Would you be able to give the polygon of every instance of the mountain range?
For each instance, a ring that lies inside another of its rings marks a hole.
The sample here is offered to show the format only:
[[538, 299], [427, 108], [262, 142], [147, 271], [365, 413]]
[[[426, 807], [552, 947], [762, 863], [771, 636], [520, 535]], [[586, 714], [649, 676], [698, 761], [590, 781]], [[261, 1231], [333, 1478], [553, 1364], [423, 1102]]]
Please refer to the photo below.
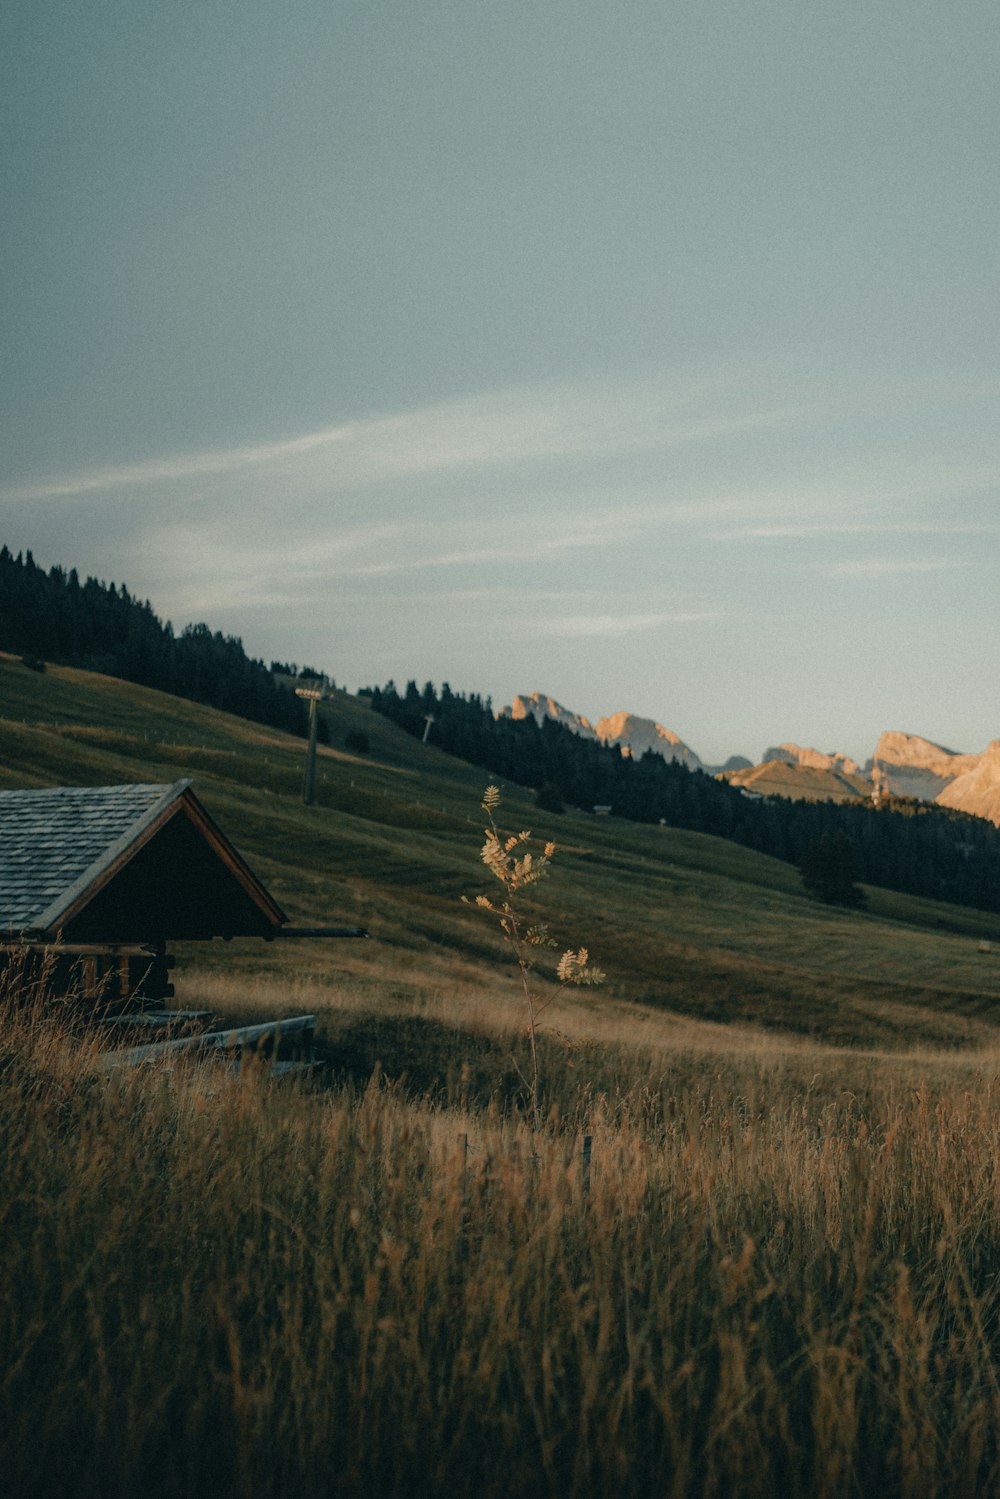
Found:
[[779, 795], [795, 799], [846, 801], [888, 797], [914, 798], [978, 815], [1000, 826], [1000, 738], [978, 753], [959, 753], [914, 734], [893, 730], [881, 734], [872, 757], [863, 765], [840, 753], [829, 753], [787, 742], [767, 748], [758, 764], [735, 754], [722, 766], [707, 765], [677, 733], [650, 719], [622, 711], [593, 723], [585, 716], [568, 709], [547, 694], [534, 692], [517, 696], [500, 714], [515, 719], [555, 720], [580, 736], [618, 746], [624, 754], [639, 756], [650, 753], [724, 779], [753, 796]]

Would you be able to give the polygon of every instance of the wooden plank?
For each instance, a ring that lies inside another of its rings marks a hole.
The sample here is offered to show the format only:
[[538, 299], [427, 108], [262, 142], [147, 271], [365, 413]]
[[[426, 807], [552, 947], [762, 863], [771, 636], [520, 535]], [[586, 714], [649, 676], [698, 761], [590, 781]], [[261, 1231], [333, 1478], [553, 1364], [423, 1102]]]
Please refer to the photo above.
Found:
[[123, 1029], [135, 1028], [140, 1029], [175, 1028], [197, 1022], [207, 1024], [215, 1018], [214, 1012], [207, 1010], [179, 1010], [173, 1011], [150, 1010], [127, 1012], [119, 1015], [100, 1017], [97, 1021], [98, 1025]]
[[216, 1031], [208, 1031], [195, 1035], [141, 1045], [118, 1052], [103, 1053], [101, 1060], [104, 1069], [119, 1065], [133, 1065], [166, 1057], [181, 1051], [242, 1050], [253, 1050], [264, 1040], [272, 1038], [279, 1042], [283, 1039], [298, 1036], [303, 1040], [315, 1031], [315, 1015], [306, 1015]]
[[[0, 950], [38, 954], [45, 956], [82, 956], [155, 958], [163, 956], [163, 949], [152, 944], [106, 943], [93, 942], [81, 943], [37, 942], [5, 939], [0, 942]], [[167, 966], [173, 967], [173, 960], [166, 957]]]
[[315, 1015], [306, 1015], [270, 1021], [232, 1029], [205, 1033], [201, 1039], [208, 1047], [230, 1049], [254, 1046], [260, 1041], [270, 1037], [276, 1038], [311, 1033], [315, 1031]]
[[284, 927], [279, 929], [271, 936], [264, 940], [288, 940], [326, 938], [367, 938], [369, 934], [366, 929], [354, 927]]

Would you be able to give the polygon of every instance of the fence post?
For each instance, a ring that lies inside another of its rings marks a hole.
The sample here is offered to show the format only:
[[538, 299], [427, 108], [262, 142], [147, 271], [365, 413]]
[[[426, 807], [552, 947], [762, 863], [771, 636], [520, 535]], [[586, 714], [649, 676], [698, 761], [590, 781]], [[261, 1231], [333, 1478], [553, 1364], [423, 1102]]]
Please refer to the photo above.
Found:
[[468, 1242], [467, 1238], [469, 1214], [468, 1195], [468, 1175], [467, 1171], [468, 1153], [468, 1135], [462, 1132], [459, 1136], [462, 1153], [461, 1184], [461, 1208], [459, 1218], [457, 1242], [457, 1258], [460, 1263], [464, 1263], [468, 1256]]
[[582, 1157], [581, 1188], [583, 1193], [590, 1193], [590, 1174], [592, 1139], [590, 1134], [583, 1136]]

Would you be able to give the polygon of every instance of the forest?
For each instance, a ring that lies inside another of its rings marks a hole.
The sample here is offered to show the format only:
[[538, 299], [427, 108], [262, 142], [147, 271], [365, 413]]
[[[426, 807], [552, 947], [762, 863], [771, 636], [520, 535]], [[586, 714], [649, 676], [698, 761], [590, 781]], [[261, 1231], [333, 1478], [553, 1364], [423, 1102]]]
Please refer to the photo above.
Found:
[[[496, 717], [489, 698], [410, 681], [401, 694], [393, 683], [361, 690], [373, 709], [419, 739], [430, 729], [431, 744], [487, 771], [493, 778], [535, 789], [540, 807], [555, 814], [565, 805], [588, 810], [601, 804], [618, 817], [714, 834], [815, 872], [824, 850], [837, 849], [841, 867], [853, 864], [853, 880], [985, 910], [1000, 911], [1000, 829], [982, 818], [910, 799], [885, 799], [879, 804], [794, 801], [782, 798], [751, 799], [732, 786], [651, 753], [638, 758], [579, 736], [555, 721]], [[40, 667], [48, 661], [113, 675], [301, 735], [307, 731], [307, 707], [278, 676], [295, 677], [295, 666], [249, 658], [239, 638], [225, 635], [203, 623], [189, 624], [178, 634], [123, 585], [78, 577], [76, 569], [40, 568], [29, 551], [15, 555], [5, 546], [0, 547], [0, 648]], [[841, 885], [848, 904], [855, 903], [849, 880]], [[822, 878], [808, 882], [816, 894], [825, 888]], [[327, 738], [321, 715], [320, 738]]]
[[300, 735], [307, 730], [308, 710], [290, 687], [279, 684], [265, 662], [248, 657], [239, 638], [225, 635], [202, 623], [188, 625], [178, 635], [155, 615], [149, 602], [131, 596], [125, 585], [107, 584], [90, 576], [82, 583], [75, 569], [40, 568], [29, 551], [13, 555], [5, 545], [0, 548], [0, 647], [40, 667], [45, 661], [82, 668], [157, 689]]
[[714, 834], [810, 870], [826, 849], [837, 849], [842, 860], [847, 842], [853, 860], [855, 881], [990, 911], [1000, 910], [1000, 830], [985, 819], [911, 799], [887, 798], [879, 804], [793, 801], [779, 796], [753, 800], [726, 783], [651, 753], [636, 758], [577, 734], [553, 720], [497, 718], [487, 697], [453, 693], [447, 683], [438, 691], [429, 681], [421, 691], [412, 680], [401, 694], [392, 681], [382, 688], [363, 688], [373, 708], [416, 737], [423, 737], [431, 716], [430, 742], [447, 752], [486, 769], [492, 777], [535, 789], [541, 807], [556, 814], [563, 804], [587, 810], [608, 805], [615, 816]]

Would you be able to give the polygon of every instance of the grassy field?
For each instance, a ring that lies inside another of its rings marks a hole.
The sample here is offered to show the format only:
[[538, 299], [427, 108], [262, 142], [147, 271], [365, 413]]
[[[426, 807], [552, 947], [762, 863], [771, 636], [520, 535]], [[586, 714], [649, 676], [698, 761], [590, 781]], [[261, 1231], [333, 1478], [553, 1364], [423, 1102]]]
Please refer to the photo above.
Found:
[[[480, 859], [484, 774], [409, 738], [357, 700], [339, 693], [327, 710], [333, 743], [319, 752], [319, 807], [300, 804], [305, 744], [285, 735], [130, 684], [58, 667], [41, 676], [0, 655], [0, 786], [193, 779], [196, 791], [295, 922], [361, 923], [373, 934], [370, 943], [221, 944], [179, 950], [178, 997], [196, 1003], [207, 985], [224, 981], [236, 1006], [269, 979], [277, 992], [267, 1002], [285, 1006], [281, 991], [308, 989], [316, 1006], [339, 1008], [351, 993], [383, 1010], [430, 1005], [480, 989], [500, 999], [514, 992], [514, 971], [499, 964], [499, 934], [459, 899], [486, 887]], [[794, 868], [719, 839], [576, 813], [542, 814], [526, 792], [506, 788], [501, 821], [558, 843], [551, 880], [538, 887], [538, 912], [564, 946], [587, 945], [609, 978], [605, 987], [564, 1007], [563, 1020], [586, 1039], [593, 1024], [605, 1027], [627, 1011], [660, 1012], [668, 1029], [682, 1016], [719, 1024], [751, 1024], [840, 1046], [889, 1048], [985, 1046], [992, 1042], [1000, 1015], [1000, 952], [980, 952], [983, 939], [1000, 946], [1000, 917], [875, 889], [865, 914], [838, 912], [807, 899]], [[353, 756], [341, 747], [352, 728], [370, 736], [372, 754]]]
[[[274, 1087], [263, 1069], [234, 1077], [204, 1063], [107, 1073], [54, 1008], [0, 993], [0, 1486], [18, 1496], [480, 1496], [960, 1496], [1000, 1491], [1000, 1029], [1000, 918], [872, 890], [865, 914], [831, 912], [803, 897], [795, 870], [714, 838], [574, 814], [545, 818], [516, 787], [506, 788], [500, 821], [557, 841], [551, 880], [538, 886], [538, 912], [565, 946], [586, 944], [610, 979], [602, 989], [563, 992], [542, 972], [539, 992], [553, 998], [542, 1037], [544, 1129], [530, 1130], [522, 1112], [523, 1017], [496, 930], [458, 897], [487, 888], [479, 859], [483, 775], [410, 740], [346, 695], [332, 703], [317, 809], [300, 805], [304, 745], [285, 736], [138, 688], [53, 667], [42, 677], [0, 656], [0, 786], [193, 778], [199, 795], [296, 921], [363, 922], [370, 942], [210, 944], [181, 950], [177, 999], [242, 1018], [315, 1010], [327, 1073], [314, 1090]], [[369, 733], [369, 757], [342, 750], [350, 728]]]
[[[21, 1496], [133, 1496], [438, 1495], [906, 1496], [944, 1499], [997, 1492], [1000, 1085], [996, 1055], [858, 1057], [763, 1035], [713, 1039], [688, 1022], [650, 1070], [635, 1047], [602, 1046], [586, 1091], [556, 1085], [544, 1131], [477, 1097], [482, 1048], [452, 1077], [452, 1097], [420, 1097], [377, 1076], [312, 1094], [269, 1087], [265, 1072], [234, 1077], [202, 1065], [108, 1074], [45, 1013], [33, 1019], [21, 1010], [0, 1021], [0, 1345], [0, 1442], [6, 1491]], [[587, 1191], [581, 1140], [593, 1139]]]

